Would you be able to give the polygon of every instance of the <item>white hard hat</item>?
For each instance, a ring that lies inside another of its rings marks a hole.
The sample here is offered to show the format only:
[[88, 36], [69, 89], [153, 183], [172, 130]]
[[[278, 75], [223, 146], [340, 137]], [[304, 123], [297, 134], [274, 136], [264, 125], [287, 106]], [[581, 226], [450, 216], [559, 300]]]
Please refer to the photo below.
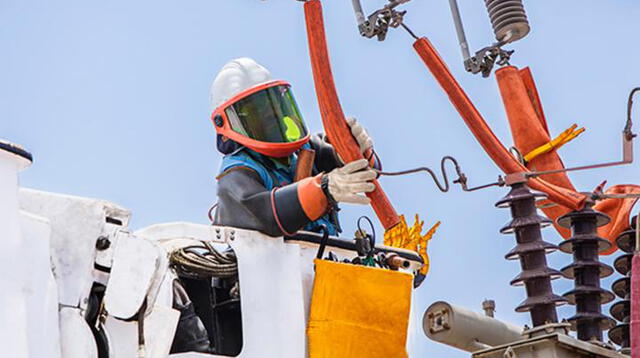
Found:
[[236, 95], [248, 89], [272, 80], [271, 73], [264, 67], [251, 58], [244, 57], [233, 60], [224, 65], [212, 83], [210, 93], [210, 98], [211, 112], [219, 106]]

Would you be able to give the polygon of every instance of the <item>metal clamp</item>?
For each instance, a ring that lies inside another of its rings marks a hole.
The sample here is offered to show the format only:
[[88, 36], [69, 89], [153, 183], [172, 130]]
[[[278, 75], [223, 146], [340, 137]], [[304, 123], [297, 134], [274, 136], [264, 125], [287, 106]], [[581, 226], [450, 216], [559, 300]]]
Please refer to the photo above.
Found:
[[502, 66], [508, 65], [511, 57], [514, 51], [503, 50], [501, 47], [507, 43], [499, 42], [478, 50], [473, 57], [471, 56], [458, 5], [457, 0], [449, 0], [451, 10], [459, 43], [463, 56], [465, 69], [469, 72], [475, 74], [482, 73], [483, 77], [489, 77], [495, 64]]
[[377, 10], [366, 17], [360, 0], [352, 0], [352, 3], [356, 17], [359, 31], [362, 36], [369, 38], [377, 37], [379, 41], [385, 40], [389, 28], [396, 28], [402, 25], [404, 16], [407, 11], [399, 11], [394, 8], [400, 5], [408, 2], [411, 0], [391, 0], [381, 9]]

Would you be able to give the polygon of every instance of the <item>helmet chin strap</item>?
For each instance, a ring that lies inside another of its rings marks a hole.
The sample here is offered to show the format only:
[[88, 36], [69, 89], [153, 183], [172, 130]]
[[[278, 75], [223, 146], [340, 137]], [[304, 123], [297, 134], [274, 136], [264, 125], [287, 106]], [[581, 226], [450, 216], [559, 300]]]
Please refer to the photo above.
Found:
[[232, 140], [225, 136], [218, 134], [217, 137], [217, 148], [219, 152], [226, 155], [230, 154], [234, 154], [245, 147], [240, 144]]

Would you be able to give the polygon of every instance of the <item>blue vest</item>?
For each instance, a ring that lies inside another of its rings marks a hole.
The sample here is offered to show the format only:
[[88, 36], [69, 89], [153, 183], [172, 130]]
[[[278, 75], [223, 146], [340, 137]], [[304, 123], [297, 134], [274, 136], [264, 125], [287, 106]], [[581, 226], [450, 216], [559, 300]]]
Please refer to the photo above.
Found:
[[[269, 158], [247, 148], [242, 147], [234, 152], [224, 156], [221, 165], [220, 174], [232, 168], [242, 166], [250, 168], [260, 176], [262, 182], [269, 192], [274, 188], [287, 185], [293, 183], [297, 161], [297, 156], [293, 155], [289, 157], [290, 165], [287, 166], [275, 161], [270, 160]], [[337, 226], [331, 219], [331, 215], [327, 214], [314, 221], [306, 225], [302, 230], [317, 232], [321, 232], [321, 225], [326, 225], [330, 235], [337, 236], [338, 232]], [[309, 144], [305, 144], [302, 148], [306, 149], [310, 148]]]

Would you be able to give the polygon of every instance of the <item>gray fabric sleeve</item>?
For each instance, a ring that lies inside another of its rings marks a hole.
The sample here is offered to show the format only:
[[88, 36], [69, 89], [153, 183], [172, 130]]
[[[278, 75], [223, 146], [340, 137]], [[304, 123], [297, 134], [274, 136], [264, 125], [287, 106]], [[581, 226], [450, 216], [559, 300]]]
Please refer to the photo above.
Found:
[[311, 136], [309, 144], [316, 153], [315, 162], [315, 166], [318, 171], [327, 173], [336, 168], [342, 166], [342, 164], [339, 159], [336, 152], [332, 146], [326, 140], [324, 134], [316, 134]]
[[270, 236], [280, 236], [284, 234], [274, 214], [274, 206], [283, 229], [289, 233], [293, 233], [305, 226], [310, 220], [305, 214], [298, 199], [297, 190], [297, 184], [291, 184], [278, 189], [273, 196], [273, 204], [271, 191], [267, 190], [256, 172], [246, 167], [236, 167], [227, 171], [220, 176], [218, 182], [218, 205], [214, 219], [214, 225], [229, 226], [259, 231]]
[[[327, 173], [334, 169], [343, 165], [333, 147], [329, 142], [327, 137], [323, 134], [316, 134], [311, 136], [309, 144], [316, 153], [315, 165], [318, 171]], [[381, 170], [381, 164], [378, 159], [374, 157], [374, 168]]]

